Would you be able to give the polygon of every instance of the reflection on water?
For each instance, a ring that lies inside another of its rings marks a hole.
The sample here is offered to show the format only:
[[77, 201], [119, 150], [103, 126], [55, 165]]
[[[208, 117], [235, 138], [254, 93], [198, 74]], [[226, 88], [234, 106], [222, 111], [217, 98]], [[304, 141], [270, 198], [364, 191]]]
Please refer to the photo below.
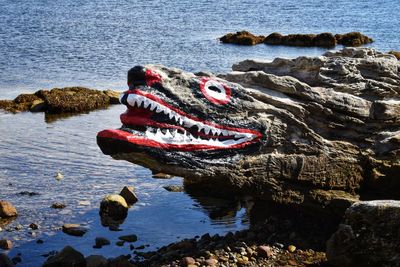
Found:
[[[117, 118], [126, 107], [119, 105], [106, 110], [101, 110], [78, 116], [62, 118], [47, 124], [43, 118], [44, 113], [24, 113], [16, 114], [0, 113], [0, 189], [0, 199], [6, 199], [15, 205], [19, 214], [16, 220], [10, 221], [7, 225], [2, 222], [0, 238], [8, 238], [14, 241], [15, 247], [10, 252], [11, 256], [22, 253], [23, 262], [18, 266], [37, 266], [46, 259], [40, 255], [59, 250], [68, 244], [88, 255], [100, 253], [109, 257], [130, 253], [129, 246], [118, 247], [115, 243], [120, 235], [135, 234], [139, 236], [135, 246], [149, 245], [148, 250], [173, 242], [180, 238], [187, 238], [206, 233], [213, 234], [239, 230], [248, 226], [247, 214], [244, 209], [240, 209], [237, 203], [225, 202], [200, 197], [195, 199], [183, 192], [169, 192], [162, 187], [168, 185], [182, 185], [182, 179], [178, 177], [167, 179], [154, 179], [150, 170], [124, 161], [117, 161], [101, 153], [96, 143], [96, 133], [105, 128], [118, 128], [120, 124]], [[124, 186], [135, 186], [139, 201], [129, 209], [128, 216], [118, 227], [120, 231], [110, 231], [108, 226], [103, 226], [99, 213], [100, 202], [105, 195], [119, 193]], [[78, 223], [89, 228], [84, 237], [69, 236], [61, 232], [60, 227], [65, 223]], [[112, 246], [105, 246], [101, 250], [93, 248], [95, 237], [105, 237], [112, 241]], [[64, 209], [55, 209], [50, 207], [56, 202], [67, 205]], [[33, 230], [28, 227], [32, 223], [39, 225], [39, 230]], [[64, 177], [60, 180], [55, 179], [57, 172], [61, 172]], [[39, 239], [44, 240], [43, 244], [35, 243]]]

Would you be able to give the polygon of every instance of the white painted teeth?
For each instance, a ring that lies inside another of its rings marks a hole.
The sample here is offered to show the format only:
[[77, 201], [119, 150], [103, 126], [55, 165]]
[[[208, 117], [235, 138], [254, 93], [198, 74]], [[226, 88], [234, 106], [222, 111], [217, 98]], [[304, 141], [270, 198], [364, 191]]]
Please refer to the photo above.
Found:
[[[148, 109], [157, 113], [163, 113], [169, 117], [169, 119], [174, 121], [187, 129], [189, 129], [195, 126], [198, 132], [201, 131], [210, 137], [203, 139], [199, 136], [195, 137], [189, 131], [180, 132], [176, 129], [166, 129], [164, 134], [160, 129], [156, 129], [149, 127], [146, 129], [145, 136], [150, 139], [163, 143], [174, 144], [196, 144], [216, 146], [225, 147], [245, 142], [254, 139], [256, 136], [250, 133], [245, 133], [221, 129], [187, 117], [179, 114], [158, 102], [141, 95], [133, 94], [129, 94], [127, 98], [127, 103], [131, 106], [143, 107]], [[217, 138], [221, 136], [233, 136], [234, 138], [221, 141]]]

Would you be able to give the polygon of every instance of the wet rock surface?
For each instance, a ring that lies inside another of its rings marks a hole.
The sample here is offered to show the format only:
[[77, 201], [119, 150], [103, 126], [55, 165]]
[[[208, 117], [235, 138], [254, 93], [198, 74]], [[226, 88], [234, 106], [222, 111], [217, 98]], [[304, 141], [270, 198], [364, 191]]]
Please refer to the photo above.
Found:
[[336, 266], [400, 266], [400, 236], [399, 232], [400, 224], [400, 201], [388, 200], [377, 200], [375, 201], [366, 201], [355, 203], [346, 211], [343, 223], [339, 227], [339, 228], [332, 236], [327, 243], [327, 255], [329, 262]]
[[49, 90], [40, 90], [32, 94], [22, 94], [18, 96], [13, 100], [0, 100], [0, 108], [13, 113], [24, 111], [39, 112], [45, 112], [49, 114], [76, 113], [80, 113], [107, 107], [111, 104], [119, 104], [119, 92], [108, 90], [102, 91], [81, 87], [68, 87], [64, 88], [56, 88]]
[[276, 32], [272, 33], [266, 37], [262, 36], [258, 36], [246, 31], [234, 33], [229, 33], [220, 38], [221, 43], [227, 43], [243, 45], [254, 45], [262, 43], [270, 45], [300, 46], [303, 47], [334, 47], [339, 44], [346, 46], [350, 46], [354, 47], [372, 43], [373, 39], [358, 32], [352, 32], [344, 34], [321, 33], [319, 34], [292, 34], [284, 35]]

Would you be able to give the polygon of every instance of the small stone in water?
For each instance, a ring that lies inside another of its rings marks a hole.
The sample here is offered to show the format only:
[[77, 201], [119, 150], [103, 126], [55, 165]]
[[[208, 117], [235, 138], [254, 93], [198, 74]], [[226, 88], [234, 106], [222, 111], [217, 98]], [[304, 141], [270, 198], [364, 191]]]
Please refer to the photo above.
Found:
[[125, 242], [126, 241], [117, 241], [116, 244], [118, 246], [123, 246]]
[[93, 247], [98, 248], [100, 248], [105, 245], [110, 245], [110, 241], [108, 239], [101, 237], [97, 237], [95, 240], [95, 246]]
[[292, 253], [296, 250], [296, 247], [293, 245], [289, 245], [288, 247], [288, 251]]
[[39, 239], [35, 242], [38, 244], [42, 244], [45, 242], [41, 239]]
[[64, 177], [62, 173], [60, 172], [62, 171], [57, 171], [55, 177], [55, 178], [57, 181], [61, 181]]
[[37, 230], [39, 227], [37, 224], [33, 223], [32, 223], [28, 226], [33, 230]]
[[51, 208], [56, 209], [62, 209], [66, 207], [66, 205], [58, 202], [56, 202], [52, 204]]
[[83, 227], [78, 224], [64, 224], [62, 227], [62, 231], [67, 234], [74, 236], [83, 236], [87, 231], [87, 229]]

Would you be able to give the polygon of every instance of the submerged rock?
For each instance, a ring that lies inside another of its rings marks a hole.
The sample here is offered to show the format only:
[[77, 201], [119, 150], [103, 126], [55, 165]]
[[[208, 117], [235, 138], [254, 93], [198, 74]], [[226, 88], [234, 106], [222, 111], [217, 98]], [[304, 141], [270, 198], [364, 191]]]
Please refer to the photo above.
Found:
[[229, 33], [225, 35], [218, 39], [223, 43], [229, 43], [241, 45], [255, 45], [263, 42], [265, 37], [263, 36], [257, 36], [249, 32], [245, 31], [242, 31], [234, 33]]
[[376, 201], [366, 201], [355, 203], [346, 211], [344, 220], [337, 231], [332, 236], [327, 243], [327, 256], [330, 263], [336, 266], [400, 266], [400, 201], [388, 200], [378, 200]]
[[0, 200], [0, 218], [7, 218], [14, 217], [18, 215], [16, 208], [9, 202], [8, 201]]
[[3, 267], [13, 267], [15, 266], [13, 262], [11, 260], [6, 254], [2, 253], [0, 253], [0, 266]]
[[231, 196], [235, 194], [249, 195], [261, 200], [271, 200], [279, 203], [318, 207], [339, 215], [350, 205], [360, 197], [387, 197], [400, 198], [400, 164], [398, 160], [400, 156], [400, 63], [393, 56], [365, 48], [347, 48], [340, 51], [328, 52], [318, 57], [301, 57], [294, 59], [278, 58], [271, 62], [248, 60], [233, 65], [234, 72], [216, 77], [202, 77], [176, 69], [152, 65], [135, 69], [129, 80], [138, 82], [130, 86], [142, 93], [127, 92], [121, 100], [130, 110], [139, 103], [141, 109], [121, 115], [122, 128], [101, 131], [96, 140], [103, 152], [117, 159], [127, 160], [150, 168], [154, 173], [161, 172], [185, 178], [191, 185], [198, 186], [210, 194]]
[[49, 90], [40, 90], [32, 94], [22, 94], [18, 96], [13, 100], [0, 100], [0, 108], [10, 112], [16, 112], [27, 111], [38, 112], [43, 111], [49, 114], [74, 113], [79, 113], [107, 107], [111, 104], [119, 104], [119, 92], [108, 90], [102, 91], [81, 87], [67, 87], [65, 88], [56, 88]]
[[50, 256], [42, 266], [43, 267], [86, 267], [86, 262], [84, 256], [73, 248], [69, 246], [65, 246], [60, 252], [53, 256]]

